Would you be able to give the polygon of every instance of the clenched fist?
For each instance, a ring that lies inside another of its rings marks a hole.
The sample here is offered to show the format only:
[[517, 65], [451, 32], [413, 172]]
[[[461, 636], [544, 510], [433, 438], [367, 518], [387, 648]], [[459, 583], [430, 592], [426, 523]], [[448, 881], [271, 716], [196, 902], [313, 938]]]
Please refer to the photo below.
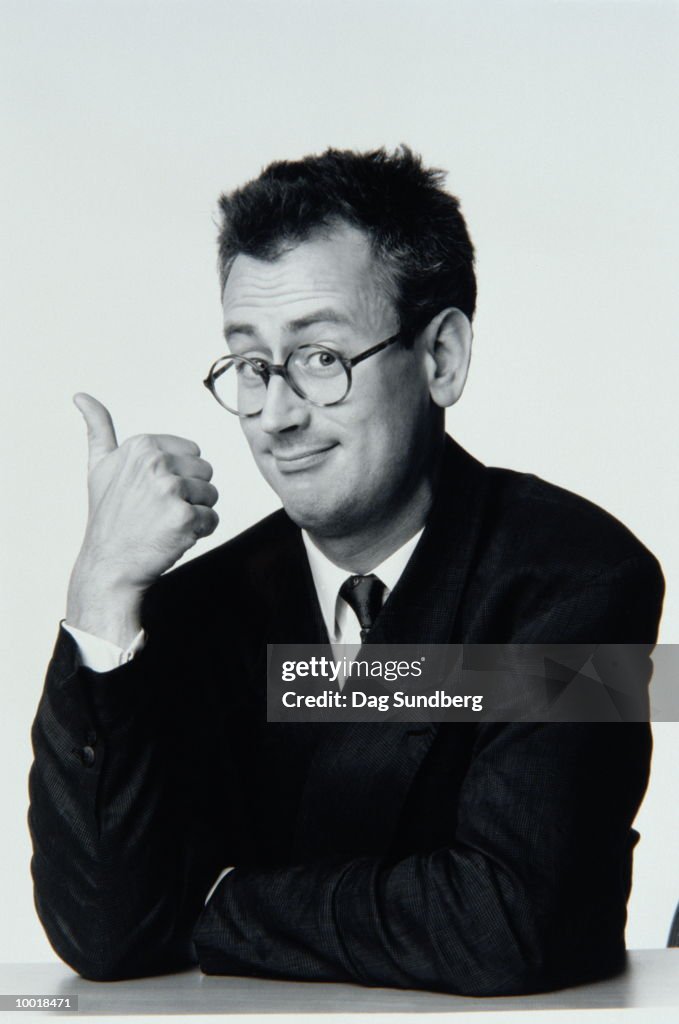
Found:
[[143, 593], [162, 573], [171, 567], [199, 538], [212, 534], [219, 520], [213, 508], [219, 495], [210, 481], [213, 471], [194, 442], [170, 435], [136, 435], [119, 446], [109, 411], [92, 396], [79, 393], [73, 400], [86, 421], [88, 440], [88, 485], [89, 511], [84, 541], [70, 580], [66, 618], [67, 624], [126, 647], [139, 630], [139, 610]]

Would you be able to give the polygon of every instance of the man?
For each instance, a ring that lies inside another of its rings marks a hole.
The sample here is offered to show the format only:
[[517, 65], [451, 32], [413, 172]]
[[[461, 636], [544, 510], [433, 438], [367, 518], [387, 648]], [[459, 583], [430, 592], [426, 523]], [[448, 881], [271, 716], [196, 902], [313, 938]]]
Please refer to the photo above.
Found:
[[163, 576], [179, 556], [216, 525], [210, 468], [192, 442], [170, 436], [136, 437], [118, 447], [110, 416], [94, 398], [77, 396], [89, 433], [89, 515], [85, 539], [71, 579], [67, 609], [35, 723], [30, 816], [37, 909], [56, 952], [87, 978], [112, 979], [177, 969], [197, 960], [205, 972], [438, 989], [475, 995], [529, 992], [576, 983], [618, 971], [624, 962], [624, 930], [636, 833], [630, 829], [649, 777], [650, 733], [646, 724], [276, 724], [265, 722], [266, 643], [524, 643], [655, 642], [663, 581], [656, 560], [620, 523], [590, 503], [528, 475], [485, 468], [444, 435], [444, 410], [462, 394], [469, 362], [475, 295], [473, 251], [457, 201], [443, 190], [441, 177], [404, 149], [393, 154], [340, 152], [274, 165], [223, 201], [220, 259], [226, 352], [205, 381], [227, 411], [238, 415], [258, 467], [280, 498], [284, 508], [220, 547]]

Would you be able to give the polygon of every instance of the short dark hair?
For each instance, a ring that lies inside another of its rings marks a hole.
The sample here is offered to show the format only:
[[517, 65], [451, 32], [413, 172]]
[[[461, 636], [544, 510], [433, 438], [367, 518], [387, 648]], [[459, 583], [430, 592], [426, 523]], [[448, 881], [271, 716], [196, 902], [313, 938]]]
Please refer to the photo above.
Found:
[[444, 190], [445, 171], [424, 167], [421, 158], [404, 145], [390, 153], [382, 149], [366, 152], [333, 149], [295, 161], [275, 161], [265, 168], [258, 177], [219, 199], [222, 220], [218, 239], [220, 283], [222, 291], [235, 256], [241, 253], [256, 258], [273, 260], [289, 247], [308, 239], [314, 233], [344, 221], [366, 232], [398, 310], [402, 332], [415, 335], [442, 309], [456, 306], [472, 320], [476, 298], [474, 251], [457, 199]]

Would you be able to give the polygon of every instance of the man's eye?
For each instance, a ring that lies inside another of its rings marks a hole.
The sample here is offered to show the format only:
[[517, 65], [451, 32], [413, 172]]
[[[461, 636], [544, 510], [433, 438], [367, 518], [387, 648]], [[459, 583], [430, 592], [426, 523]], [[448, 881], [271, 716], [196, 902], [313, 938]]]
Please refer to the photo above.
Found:
[[336, 354], [326, 349], [313, 349], [304, 352], [302, 366], [305, 371], [318, 374], [324, 373], [328, 373], [339, 370], [342, 366], [340, 359]]

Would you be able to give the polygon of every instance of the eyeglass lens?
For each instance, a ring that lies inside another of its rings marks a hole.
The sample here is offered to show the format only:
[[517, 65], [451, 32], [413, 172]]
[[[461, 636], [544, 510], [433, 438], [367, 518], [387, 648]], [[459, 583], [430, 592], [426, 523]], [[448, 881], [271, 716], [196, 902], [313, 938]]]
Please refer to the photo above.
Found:
[[[304, 346], [295, 351], [286, 364], [288, 379], [303, 397], [318, 405], [329, 405], [341, 401], [348, 392], [350, 382], [348, 371], [339, 357], [331, 350], [315, 346]], [[259, 368], [256, 361], [235, 356], [227, 359], [213, 371], [212, 380], [213, 388], [220, 402], [229, 410], [240, 416], [255, 415], [263, 410], [267, 388], [266, 363]]]

